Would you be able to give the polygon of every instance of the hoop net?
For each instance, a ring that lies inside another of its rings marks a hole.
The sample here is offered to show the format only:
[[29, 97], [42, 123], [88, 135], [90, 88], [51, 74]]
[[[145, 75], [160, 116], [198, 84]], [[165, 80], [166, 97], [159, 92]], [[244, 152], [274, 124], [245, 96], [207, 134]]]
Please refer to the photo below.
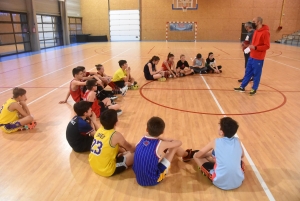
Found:
[[182, 6], [182, 8], [183, 12], [187, 12], [187, 6]]

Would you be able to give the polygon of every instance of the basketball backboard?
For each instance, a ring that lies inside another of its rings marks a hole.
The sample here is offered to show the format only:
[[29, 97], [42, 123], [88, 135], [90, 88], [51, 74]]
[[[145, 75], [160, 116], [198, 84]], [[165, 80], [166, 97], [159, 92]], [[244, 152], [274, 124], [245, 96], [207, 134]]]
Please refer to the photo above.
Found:
[[173, 0], [172, 9], [173, 10], [181, 10], [185, 12], [188, 10], [196, 10], [198, 9], [198, 5], [197, 0]]

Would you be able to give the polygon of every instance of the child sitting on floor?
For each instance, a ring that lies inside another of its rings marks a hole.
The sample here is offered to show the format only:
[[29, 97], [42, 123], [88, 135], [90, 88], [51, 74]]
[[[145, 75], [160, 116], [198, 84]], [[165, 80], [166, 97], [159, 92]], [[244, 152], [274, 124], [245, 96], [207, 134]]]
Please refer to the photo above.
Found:
[[19, 130], [32, 129], [36, 126], [36, 122], [33, 122], [33, 118], [30, 113], [30, 112], [26, 103], [27, 98], [26, 95], [26, 90], [22, 88], [17, 87], [13, 89], [13, 98], [8, 99], [2, 106], [0, 109], [0, 129], [6, 133], [11, 133], [15, 132]]
[[81, 101], [74, 104], [73, 108], [76, 114], [69, 123], [66, 130], [66, 138], [69, 144], [73, 149], [76, 152], [84, 152], [89, 151], [92, 143], [95, 132], [98, 128], [97, 124], [96, 123], [96, 117], [94, 113], [93, 113], [89, 102], [85, 101]]
[[221, 189], [225, 190], [229, 190], [237, 188], [241, 185], [244, 179], [244, 164], [242, 160], [243, 156], [243, 151], [240, 140], [236, 137], [234, 137], [239, 127], [236, 121], [229, 117], [225, 117], [220, 120], [220, 124], [219, 135], [222, 138], [218, 138], [212, 141], [194, 155], [194, 159], [198, 166], [201, 170], [212, 182], [216, 186]]
[[148, 120], [147, 125], [147, 133], [140, 141], [136, 146], [136, 151], [135, 151], [133, 168], [138, 184], [142, 186], [153, 186], [158, 184], [164, 179], [168, 169], [175, 154], [179, 157], [182, 157], [183, 162], [187, 162], [192, 159], [197, 150], [187, 149], [186, 151], [181, 148], [182, 142], [178, 140], [166, 139], [160, 136], [164, 133], [165, 125], [164, 121], [158, 117], [153, 117]]
[[87, 90], [83, 96], [83, 100], [86, 101], [88, 101], [91, 105], [92, 110], [96, 115], [97, 118], [99, 118], [101, 114], [102, 113], [106, 110], [111, 109], [113, 109], [117, 111], [118, 115], [120, 115], [122, 114], [122, 110], [120, 110], [120, 106], [117, 104], [112, 104], [112, 101], [108, 98], [106, 98], [99, 102], [98, 101], [96, 97], [97, 85], [97, 80], [93, 80], [88, 80], [86, 83]]
[[211, 73], [222, 73], [222, 70], [219, 69], [222, 69], [222, 66], [220, 65], [217, 66], [216, 61], [214, 57], [214, 55], [211, 51], [208, 55], [208, 58], [206, 60], [206, 67], [208, 68], [208, 72]]

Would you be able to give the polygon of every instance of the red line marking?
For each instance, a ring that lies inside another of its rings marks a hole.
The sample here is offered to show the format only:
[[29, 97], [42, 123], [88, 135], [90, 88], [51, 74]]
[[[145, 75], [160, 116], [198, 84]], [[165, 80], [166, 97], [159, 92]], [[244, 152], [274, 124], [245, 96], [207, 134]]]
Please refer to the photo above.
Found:
[[230, 55], [230, 54], [224, 51], [223, 50], [216, 47], [213, 47], [223, 52], [228, 55]]
[[152, 50], [153, 49], [155, 48], [155, 45], [153, 48], [152, 47], [148, 53], [149, 54]]
[[[151, 81], [147, 83], [143, 84], [139, 91], [141, 96], [146, 100], [156, 105], [173, 110], [184, 112], [197, 114], [212, 115], [229, 115], [233, 116], [242, 115], [251, 115], [264, 113], [272, 111], [277, 109], [281, 107], [286, 103], [287, 99], [285, 95], [280, 91], [274, 88], [264, 84], [260, 83], [260, 84], [270, 88], [281, 94], [281, 95], [283, 98], [283, 102], [279, 105], [273, 108], [266, 110], [257, 112], [241, 113], [229, 113], [225, 114], [219, 113], [199, 112], [186, 110], [180, 109], [175, 108], [163, 105], [155, 102], [151, 100], [144, 95], [142, 91], [146, 85], [147, 85], [153, 82], [154, 81]], [[168, 89], [171, 90], [173, 89]], [[183, 90], [182, 88], [181, 90]]]

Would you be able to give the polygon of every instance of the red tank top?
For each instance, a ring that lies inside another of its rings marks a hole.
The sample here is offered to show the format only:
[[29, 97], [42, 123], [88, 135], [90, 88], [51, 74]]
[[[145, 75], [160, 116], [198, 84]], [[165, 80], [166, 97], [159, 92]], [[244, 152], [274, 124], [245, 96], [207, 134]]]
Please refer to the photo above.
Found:
[[[98, 105], [98, 101], [95, 97], [95, 99], [91, 107], [93, 112], [94, 112], [97, 118], [101, 117], [100, 116], [100, 108], [101, 108], [99, 104]], [[82, 97], [84, 101], [88, 101], [87, 98], [90, 92], [88, 89], [83, 96], [84, 97]]]
[[[164, 62], [163, 61], [162, 68], [164, 71], [167, 71], [168, 69]], [[170, 70], [173, 64], [173, 62], [171, 61], [167, 61], [167, 62], [168, 63]]]
[[77, 88], [74, 92], [71, 88], [71, 83], [75, 80], [73, 79], [70, 83], [70, 94], [75, 102], [79, 102], [81, 100], [82, 94], [82, 93], [81, 89], [78, 85]]

